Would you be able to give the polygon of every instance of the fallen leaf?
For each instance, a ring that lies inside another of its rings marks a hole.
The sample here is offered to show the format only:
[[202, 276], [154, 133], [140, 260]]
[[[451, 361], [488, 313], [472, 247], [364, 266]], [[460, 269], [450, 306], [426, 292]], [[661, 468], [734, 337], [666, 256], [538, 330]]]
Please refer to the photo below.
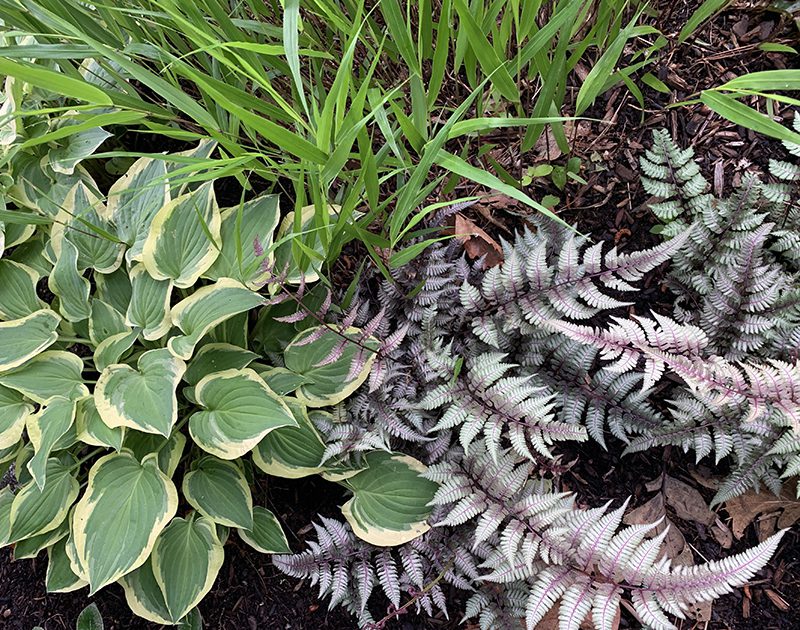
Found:
[[711, 533], [720, 545], [725, 549], [730, 549], [733, 544], [733, 535], [729, 527], [718, 518], [716, 518], [715, 523], [710, 528]]
[[672, 507], [678, 517], [683, 520], [696, 522], [708, 526], [715, 522], [716, 516], [709, 508], [699, 491], [685, 483], [667, 475], [664, 484], [664, 491], [667, 503]]
[[705, 601], [703, 602], [696, 602], [691, 604], [687, 612], [689, 616], [698, 622], [711, 622], [713, 603], [712, 601]]
[[700, 466], [696, 468], [690, 468], [689, 471], [690, 476], [699, 484], [704, 487], [713, 490], [718, 490], [721, 485], [722, 479], [721, 477], [712, 477], [709, 469], [704, 466]]
[[767, 515], [778, 514], [776, 526], [781, 529], [789, 527], [800, 519], [800, 501], [796, 497], [796, 484], [785, 484], [779, 497], [767, 491], [759, 493], [751, 490], [739, 496], [724, 502], [724, 507], [731, 519], [731, 529], [736, 539], [741, 539], [747, 527], [761, 515]]
[[476, 259], [484, 257], [486, 267], [493, 267], [498, 265], [503, 262], [503, 254], [502, 249], [498, 243], [484, 231], [460, 213], [455, 216], [455, 235], [459, 240], [463, 242], [465, 251], [471, 259]]
[[643, 504], [627, 513], [623, 518], [623, 522], [628, 525], [653, 523], [661, 519], [665, 519], [650, 533], [651, 537], [661, 533], [665, 528], [670, 527], [665, 539], [663, 553], [672, 560], [674, 564], [692, 565], [694, 560], [693, 555], [686, 542], [684, 537], [679, 528], [666, 517], [664, 495], [660, 492]]
[[659, 493], [643, 504], [629, 511], [623, 518], [623, 522], [629, 525], [653, 523], [665, 516], [665, 507], [663, 494]]

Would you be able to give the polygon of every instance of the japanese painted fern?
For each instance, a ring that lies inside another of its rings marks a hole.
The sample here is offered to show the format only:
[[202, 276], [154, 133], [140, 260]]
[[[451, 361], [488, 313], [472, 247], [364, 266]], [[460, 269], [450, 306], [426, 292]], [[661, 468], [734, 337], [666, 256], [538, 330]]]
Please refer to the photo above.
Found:
[[[503, 247], [504, 265], [488, 270], [466, 263], [455, 243], [431, 247], [387, 282], [370, 276], [359, 283], [357, 325], [371, 324], [378, 336], [403, 337], [376, 360], [369, 384], [331, 415], [317, 414], [315, 422], [327, 444], [326, 457], [359, 459], [359, 452], [378, 446], [412, 455], [429, 465], [425, 476], [440, 485], [432, 502], [431, 531], [399, 548], [377, 548], [357, 540], [346, 525], [326, 518], [317, 527], [318, 540], [301, 554], [277, 557], [275, 565], [291, 575], [311, 578], [334, 603], [347, 606], [365, 627], [377, 628], [369, 598], [379, 591], [389, 602], [389, 617], [404, 603], [423, 612], [447, 611], [444, 584], [470, 592], [464, 615], [477, 618], [483, 630], [514, 627], [522, 618], [532, 630], [553, 606], [559, 606], [560, 629], [577, 629], [587, 617], [600, 630], [612, 629], [623, 599], [642, 623], [656, 629], [675, 628], [671, 618], [683, 618], [690, 603], [712, 599], [749, 580], [777, 548], [782, 532], [743, 554], [697, 566], [671, 566], [655, 524], [619, 527], [627, 504], [586, 509], [560, 487], [562, 444], [591, 439], [605, 447], [611, 434], [633, 451], [674, 443], [696, 450], [698, 456], [734, 457], [734, 472], [718, 499], [740, 492], [759, 478], [776, 489], [780, 473], [797, 474], [800, 464], [794, 430], [800, 416], [800, 370], [787, 345], [796, 331], [794, 300], [796, 248], [769, 214], [790, 208], [791, 196], [750, 180], [731, 199], [714, 200], [690, 154], [659, 135], [642, 171], [666, 199], [655, 211], [666, 223], [664, 244], [641, 252], [621, 253], [543, 220]], [[648, 317], [629, 316], [626, 310], [644, 275], [669, 261], [669, 282], [682, 302], [673, 319], [657, 312]], [[755, 219], [750, 204], [756, 194], [763, 202]]]

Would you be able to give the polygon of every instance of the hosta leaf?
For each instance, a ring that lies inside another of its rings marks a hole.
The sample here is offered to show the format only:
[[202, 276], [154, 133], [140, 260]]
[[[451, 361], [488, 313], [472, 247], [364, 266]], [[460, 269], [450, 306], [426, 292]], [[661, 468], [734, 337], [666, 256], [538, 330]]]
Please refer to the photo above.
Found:
[[215, 343], [225, 343], [239, 347], [249, 347], [248, 324], [248, 312], [243, 312], [229, 318], [212, 328], [207, 335], [207, 341]]
[[125, 354], [135, 343], [138, 338], [140, 331], [136, 329], [111, 335], [98, 344], [93, 355], [93, 360], [97, 371], [101, 372], [111, 365], [118, 363]]
[[[69, 352], [59, 351], [48, 351], [37, 355], [31, 359], [23, 366], [9, 373], [0, 375], [0, 383], [23, 394], [28, 398], [39, 404], [46, 404], [54, 397], [61, 397], [75, 399], [88, 395], [89, 391], [83, 383], [82, 373], [83, 363], [79, 356]], [[0, 345], [0, 354], [5, 349]]]
[[93, 299], [91, 306], [91, 314], [88, 323], [89, 337], [94, 344], [99, 344], [104, 340], [111, 336], [120, 333], [127, 332], [131, 329], [126, 325], [124, 316], [112, 306], [105, 302], [99, 299]]
[[[319, 270], [325, 259], [325, 246], [319, 230], [315, 224], [316, 206], [310, 205], [301, 209], [299, 233], [294, 238], [302, 239], [303, 247], [294, 242], [294, 247], [302, 253], [306, 259], [305, 271], [301, 271], [296, 261], [293, 251], [293, 239], [291, 238], [285, 241], [275, 249], [275, 269], [281, 272], [288, 267], [288, 275], [285, 281], [292, 284], [298, 284], [302, 280], [308, 284], [319, 279]], [[277, 240], [279, 241], [293, 232], [297, 232], [295, 224], [295, 212], [289, 212], [285, 217], [280, 226]], [[338, 208], [334, 206], [328, 206], [328, 212], [334, 224]], [[323, 229], [330, 230], [330, 223]], [[308, 254], [313, 251], [313, 255]]]
[[11, 447], [18, 443], [22, 435], [26, 420], [35, 408], [29, 403], [24, 401], [23, 396], [18, 392], [0, 385], [0, 450]]
[[107, 201], [107, 209], [115, 224], [119, 238], [128, 244], [130, 248], [127, 254], [129, 260], [141, 260], [143, 246], [154, 216], [169, 200], [169, 186], [166, 177], [166, 165], [163, 159], [139, 158], [129, 169], [124, 176], [117, 180], [110, 188]]
[[177, 404], [176, 389], [186, 368], [186, 364], [182, 360], [171, 355], [168, 350], [162, 348], [145, 352], [139, 357], [136, 370], [126, 364], [118, 364], [107, 367], [98, 378], [94, 395], [96, 407], [105, 423], [110, 427], [128, 427], [148, 433], [156, 433], [168, 438], [177, 419]]
[[95, 275], [94, 280], [96, 286], [95, 297], [105, 302], [121, 313], [126, 313], [131, 297], [131, 283], [127, 271], [120, 269], [110, 274], [101, 274]]
[[166, 203], [153, 218], [142, 250], [142, 261], [150, 275], [159, 280], [172, 279], [178, 288], [190, 288], [217, 258], [220, 235], [220, 214], [214, 194], [212, 182], [208, 182], [193, 191], [180, 196]]
[[10, 531], [10, 516], [11, 508], [14, 498], [14, 494], [8, 486], [4, 486], [3, 488], [0, 488], [0, 546], [4, 546], [7, 542]]
[[371, 544], [378, 546], [394, 546], [403, 544], [423, 534], [431, 528], [426, 522], [431, 510], [429, 504], [438, 488], [437, 484], [419, 476], [425, 470], [425, 466], [411, 457], [378, 451], [366, 454], [368, 468], [342, 482], [355, 494], [341, 509], [356, 535]]
[[155, 454], [148, 456], [140, 463], [127, 451], [100, 458], [91, 468], [85, 493], [76, 506], [73, 522], [73, 537], [77, 559], [90, 585], [90, 595], [142, 565], [148, 557], [158, 536], [175, 514], [178, 503], [177, 492], [172, 482], [159, 470]]
[[42, 550], [47, 548], [61, 540], [65, 539], [69, 533], [69, 524], [66, 517], [59, 526], [47, 532], [36, 535], [19, 541], [14, 545], [13, 558], [15, 560], [36, 558]]
[[112, 135], [101, 127], [96, 127], [70, 134], [58, 147], [49, 151], [48, 156], [49, 165], [55, 172], [64, 174], [71, 175], [80, 161], [93, 154], [98, 147], [108, 138]]
[[76, 630], [104, 630], [104, 625], [102, 616], [96, 604], [92, 603], [82, 610], [78, 617], [76, 624]]
[[205, 516], [222, 525], [233, 527], [251, 528], [253, 524], [252, 505], [252, 498], [249, 485], [241, 470], [236, 464], [213, 457], [203, 457], [192, 471], [185, 475], [183, 482], [183, 494], [189, 504]]
[[22, 365], [55, 342], [58, 337], [56, 330], [61, 320], [60, 316], [53, 311], [46, 309], [41, 309], [22, 318], [0, 323], [0, 373], [6, 372]]
[[307, 381], [305, 377], [285, 368], [277, 367], [266, 370], [259, 373], [271, 389], [280, 395], [285, 395], [294, 391]]
[[257, 240], [264, 253], [272, 246], [273, 233], [279, 222], [279, 195], [262, 195], [236, 207], [222, 211], [221, 236], [222, 245], [220, 255], [204, 275], [213, 280], [223, 277], [230, 277], [240, 281], [250, 288], [257, 289], [264, 282], [258, 283], [265, 273], [260, 270], [263, 256], [258, 256], [253, 243]]
[[87, 585], [87, 582], [82, 580], [72, 571], [69, 559], [66, 553], [67, 538], [62, 538], [48, 549], [48, 565], [46, 575], [46, 587], [48, 592], [56, 592], [65, 593], [77, 590]]
[[77, 267], [78, 251], [71, 241], [64, 239], [61, 245], [61, 249], [52, 272], [48, 279], [48, 287], [59, 299], [59, 311], [69, 322], [78, 322], [88, 318], [91, 314], [89, 297], [90, 291], [90, 282], [80, 274]]
[[204, 517], [196, 518], [192, 515], [188, 519], [176, 518], [167, 526], [158, 538], [153, 549], [151, 562], [154, 576], [163, 595], [170, 621], [174, 623], [184, 617], [210, 590], [216, 578], [224, 559], [224, 553], [222, 544], [217, 536], [214, 522]]
[[[341, 337], [332, 331], [325, 331], [320, 338], [303, 346], [302, 341], [309, 335], [314, 334], [318, 327], [301, 331], [285, 349], [284, 357], [286, 368], [304, 377], [307, 383], [298, 387], [295, 394], [300, 401], [310, 407], [330, 406], [339, 403], [355, 391], [367, 378], [375, 358], [375, 352], [365, 351], [355, 342], [346, 344], [340, 356], [331, 362], [321, 365], [334, 354], [342, 341]], [[354, 363], [362, 353], [366, 353], [362, 360], [363, 364], [354, 377], [348, 378]], [[357, 340], [360, 336], [360, 330], [351, 327], [346, 334], [349, 339]], [[367, 339], [359, 343], [377, 351], [378, 343], [372, 339]]]
[[253, 511], [254, 522], [252, 528], [248, 530], [239, 528], [237, 530], [241, 539], [256, 550], [265, 554], [287, 553], [291, 552], [288, 542], [280, 524], [274, 514], [264, 507], [256, 506]]
[[237, 314], [245, 312], [262, 304], [264, 300], [259, 294], [249, 290], [238, 281], [228, 278], [222, 278], [215, 283], [200, 289], [173, 307], [171, 314], [172, 321], [185, 335], [171, 338], [168, 343], [168, 347], [175, 356], [188, 360], [192, 355], [195, 346], [211, 328]]
[[205, 409], [192, 415], [189, 422], [190, 434], [199, 447], [218, 457], [229, 460], [240, 457], [256, 446], [261, 439], [271, 431], [281, 427], [296, 426], [296, 422], [290, 410], [276, 394], [270, 390], [256, 372], [250, 369], [228, 370], [206, 376], [196, 385], [195, 395], [198, 403]]
[[320, 465], [325, 451], [325, 444], [309, 418], [304, 405], [290, 399], [284, 399], [291, 410], [297, 423], [297, 427], [287, 427], [272, 432], [262, 439], [253, 451], [253, 461], [263, 471], [269, 474], [285, 478], [300, 478], [321, 472], [325, 468]]
[[46, 482], [41, 490], [33, 480], [24, 485], [16, 495], [12, 504], [10, 514], [10, 534], [7, 542], [11, 543], [53, 530], [65, 520], [69, 511], [79, 492], [79, 483], [71, 473], [70, 467], [55, 458], [51, 458], [47, 463]]
[[152, 560], [149, 556], [145, 563], [140, 567], [121, 578], [118, 583], [123, 587], [128, 607], [138, 616], [157, 624], [170, 624], [170, 614], [165, 603], [164, 596], [154, 575], [152, 565]]
[[114, 228], [104, 217], [108, 215], [99, 197], [93, 194], [84, 182], [78, 182], [66, 197], [63, 210], [58, 214], [51, 232], [51, 238], [56, 256], [61, 256], [64, 240], [70, 241], [78, 251], [77, 268], [81, 271], [89, 268], [102, 274], [108, 274], [119, 268], [122, 262], [124, 251], [124, 244], [120, 243], [114, 233]]
[[46, 407], [42, 407], [37, 414], [29, 416], [26, 422], [27, 432], [34, 449], [34, 455], [27, 464], [27, 468], [40, 489], [44, 487], [46, 478], [50, 453], [55, 449], [58, 442], [67, 432], [73, 429], [76, 405], [74, 400], [61, 397], [55, 397], [49, 401]]
[[257, 354], [236, 346], [225, 343], [209, 343], [200, 348], [190, 363], [184, 376], [184, 380], [191, 385], [195, 385], [203, 378], [212, 373], [232, 369], [241, 369], [247, 367], [250, 363], [258, 358]]
[[122, 447], [125, 428], [112, 428], [105, 424], [97, 410], [93, 396], [87, 396], [77, 401], [75, 424], [78, 438], [83, 443], [99, 447], [108, 447], [120, 451]]
[[174, 430], [168, 439], [160, 435], [144, 433], [133, 430], [127, 430], [125, 436], [123, 447], [132, 451], [136, 459], [141, 460], [151, 453], [157, 454], [159, 468], [168, 478], [173, 476], [182, 455], [186, 442], [186, 438], [182, 432]]
[[0, 319], [9, 320], [23, 318], [41, 309], [45, 306], [38, 297], [36, 291], [36, 285], [39, 275], [35, 270], [23, 264], [6, 259], [0, 259]]
[[131, 295], [126, 315], [126, 323], [130, 326], [142, 328], [143, 337], [147, 340], [156, 340], [166, 335], [172, 326], [172, 322], [170, 318], [170, 298], [172, 290], [172, 280], [157, 280], [151, 277], [142, 264], [137, 264], [130, 271]]

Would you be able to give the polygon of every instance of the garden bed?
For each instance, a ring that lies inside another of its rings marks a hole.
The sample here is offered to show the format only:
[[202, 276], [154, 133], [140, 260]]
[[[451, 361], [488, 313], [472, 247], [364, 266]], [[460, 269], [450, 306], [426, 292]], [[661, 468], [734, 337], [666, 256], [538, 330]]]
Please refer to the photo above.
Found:
[[[760, 41], [791, 41], [798, 29], [756, 6], [739, 6], [714, 18], [689, 42], [664, 48], [653, 71], [672, 91], [669, 96], [645, 86], [643, 110], [623, 84], [605, 93], [586, 113], [587, 120], [571, 125], [569, 137], [584, 182], [570, 181], [564, 190], [545, 180], [535, 180], [527, 190], [535, 200], [553, 194], [566, 200], [558, 215], [584, 233], [622, 248], [642, 249], [660, 242], [650, 230], [657, 222], [646, 204], [649, 200], [639, 180], [639, 160], [654, 130], [668, 128], [679, 147], [694, 146], [703, 173], [714, 182], [715, 192], [726, 193], [747, 171], [766, 172], [768, 160], [782, 151], [780, 143], [731, 124], [700, 104], [671, 109], [665, 107], [742, 73], [786, 67], [793, 63], [790, 56], [758, 49]], [[279, 572], [267, 558], [232, 536], [216, 585], [199, 607], [208, 630], [242, 629], [333, 630], [356, 627], [354, 619], [342, 607], [329, 611], [327, 601], [317, 599], [317, 588]], [[577, 492], [580, 507], [597, 506], [614, 499], [616, 505], [630, 495], [633, 509], [646, 503], [664, 479], [676, 479], [696, 491], [707, 503], [713, 495], [713, 471], [694, 467], [692, 458], [671, 447], [619, 458], [622, 447], [605, 451], [591, 441], [562, 450], [561, 489]], [[786, 534], [770, 563], [749, 585], [714, 602], [710, 619], [684, 623], [681, 627], [714, 630], [789, 630], [800, 627], [800, 533], [795, 528]], [[70, 629], [86, 603], [85, 589], [67, 594], [47, 594], [44, 587], [46, 558], [11, 563], [9, 549], [0, 551], [0, 628], [27, 630], [38, 624], [49, 630]], [[254, 502], [272, 510], [283, 524], [293, 551], [300, 552], [315, 536], [311, 526], [318, 516], [337, 517], [345, 497], [338, 487], [316, 478], [291, 481], [275, 477], [253, 489]], [[723, 546], [709, 525], [683, 518], [667, 501], [666, 513], [699, 560], [714, 560], [760, 543], [758, 511], [742, 536]], [[527, 225], [530, 209], [508, 197], [495, 195], [462, 212], [494, 242], [509, 239]], [[541, 162], [566, 165], [566, 159], [546, 134], [529, 154], [520, 154], [520, 135], [502, 130], [489, 133], [485, 141], [497, 144], [490, 157], [513, 175]], [[121, 589], [114, 584], [94, 597], [109, 630], [160, 628], [130, 613]], [[457, 628], [465, 597], [447, 589], [451, 614], [449, 621], [440, 613], [430, 620], [408, 614], [386, 621], [385, 630], [441, 630]], [[672, 313], [671, 297], [662, 287], [662, 269], [649, 273], [630, 313]], [[652, 23], [673, 39], [699, 2], [670, 2], [656, 7], [661, 16]], [[359, 243], [350, 243], [334, 267], [334, 278], [343, 292], [365, 254]], [[453, 191], [460, 197], [484, 192], [478, 185], [462, 184]], [[389, 610], [386, 600], [372, 611], [378, 619]], [[723, 507], [716, 514], [729, 528], [731, 515]], [[619, 628], [637, 628], [624, 612]], [[568, 93], [573, 101], [579, 86], [576, 78]], [[558, 627], [552, 618], [540, 626], [544, 630]], [[782, 110], [787, 126], [791, 121], [792, 108]], [[136, 146], [145, 152], [163, 147]]]

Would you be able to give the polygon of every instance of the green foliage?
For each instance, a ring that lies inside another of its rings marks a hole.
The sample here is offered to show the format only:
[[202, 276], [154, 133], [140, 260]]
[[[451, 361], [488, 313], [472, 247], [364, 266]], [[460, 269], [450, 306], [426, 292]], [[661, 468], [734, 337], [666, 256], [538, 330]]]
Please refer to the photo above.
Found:
[[[9, 212], [53, 218], [18, 234], [2, 254], [0, 269], [7, 281], [0, 284], [0, 409], [0, 443], [4, 462], [14, 462], [20, 489], [0, 493], [0, 544], [14, 546], [15, 557], [33, 557], [45, 549], [48, 555], [47, 589], [63, 592], [89, 587], [90, 595], [117, 581], [134, 613], [162, 624], [197, 624], [196, 606], [212, 587], [222, 564], [228, 528], [236, 528], [241, 539], [263, 553], [287, 553], [290, 549], [277, 517], [254, 502], [248, 480], [250, 453], [259, 469], [293, 478], [300, 467], [335, 476], [355, 497], [342, 509], [347, 515], [363, 504], [365, 536], [380, 529], [386, 545], [398, 544], [421, 534], [436, 485], [419, 477], [425, 466], [410, 458], [385, 459], [385, 453], [364, 453], [369, 478], [397, 479], [396, 461], [404, 461], [403, 488], [418, 497], [409, 513], [394, 509], [397, 487], [344, 479], [338, 460], [323, 461], [322, 439], [308, 417], [307, 406], [327, 407], [346, 398], [365, 381], [379, 344], [366, 329], [321, 325], [298, 332], [292, 324], [297, 306], [280, 320], [272, 308], [291, 297], [287, 277], [303, 285], [319, 277], [315, 271], [304, 272], [286, 255], [279, 283], [272, 274], [280, 243], [277, 198], [268, 193], [226, 210], [217, 206], [214, 181], [180, 177], [178, 165], [187, 154], [166, 154], [136, 160], [103, 197], [78, 159], [71, 174], [51, 169], [47, 175], [67, 188], [54, 213], [37, 197], [8, 194]], [[286, 342], [285, 353], [270, 360], [246, 348], [253, 323], [267, 320]], [[7, 161], [13, 190], [21, 190], [26, 180], [17, 171], [22, 152]], [[211, 148], [202, 143], [187, 155], [206, 154]], [[93, 623], [88, 612], [80, 623]], [[51, 168], [43, 158], [38, 167]]]
[[[421, 205], [438, 183], [463, 177], [514, 196], [541, 213], [549, 208], [467, 161], [489, 146], [484, 136], [499, 128], [518, 128], [523, 152], [531, 149], [549, 123], [563, 152], [569, 151], [562, 116], [582, 114], [607, 89], [624, 82], [641, 99], [632, 77], [649, 66], [666, 41], [654, 28], [642, 24], [644, 3], [637, 0], [525, 0], [507, 3], [488, 2], [387, 0], [371, 8], [362, 0], [289, 1], [277, 9], [253, 2], [228, 4], [219, 0], [136, 0], [123, 6], [89, 4], [75, 0], [1, 0], [0, 19], [16, 33], [7, 35], [2, 71], [14, 80], [48, 88], [70, 102], [78, 102], [82, 124], [131, 126], [178, 140], [214, 140], [222, 150], [219, 157], [184, 163], [186, 176], [202, 167], [237, 177], [245, 188], [254, 174], [274, 188], [290, 182], [297, 217], [289, 229], [294, 236], [290, 249], [304, 270], [315, 264], [316, 240], [322, 247], [322, 260], [333, 258], [348, 239], [361, 238], [378, 264], [382, 248], [396, 250], [395, 266], [419, 253], [419, 248], [404, 252], [405, 241], [418, 235], [420, 219], [432, 210]], [[581, 87], [574, 112], [567, 107], [568, 78], [579, 64], [594, 68]], [[248, 281], [230, 270], [228, 261], [212, 273]], [[123, 241], [139, 223], [130, 213]], [[385, 228], [379, 232], [366, 229], [377, 219]], [[72, 158], [69, 150], [55, 158], [59, 164]], [[218, 228], [214, 219], [207, 224], [213, 235]], [[301, 216], [299, 210], [311, 206], [310, 216]], [[193, 278], [177, 277], [178, 285]]]

